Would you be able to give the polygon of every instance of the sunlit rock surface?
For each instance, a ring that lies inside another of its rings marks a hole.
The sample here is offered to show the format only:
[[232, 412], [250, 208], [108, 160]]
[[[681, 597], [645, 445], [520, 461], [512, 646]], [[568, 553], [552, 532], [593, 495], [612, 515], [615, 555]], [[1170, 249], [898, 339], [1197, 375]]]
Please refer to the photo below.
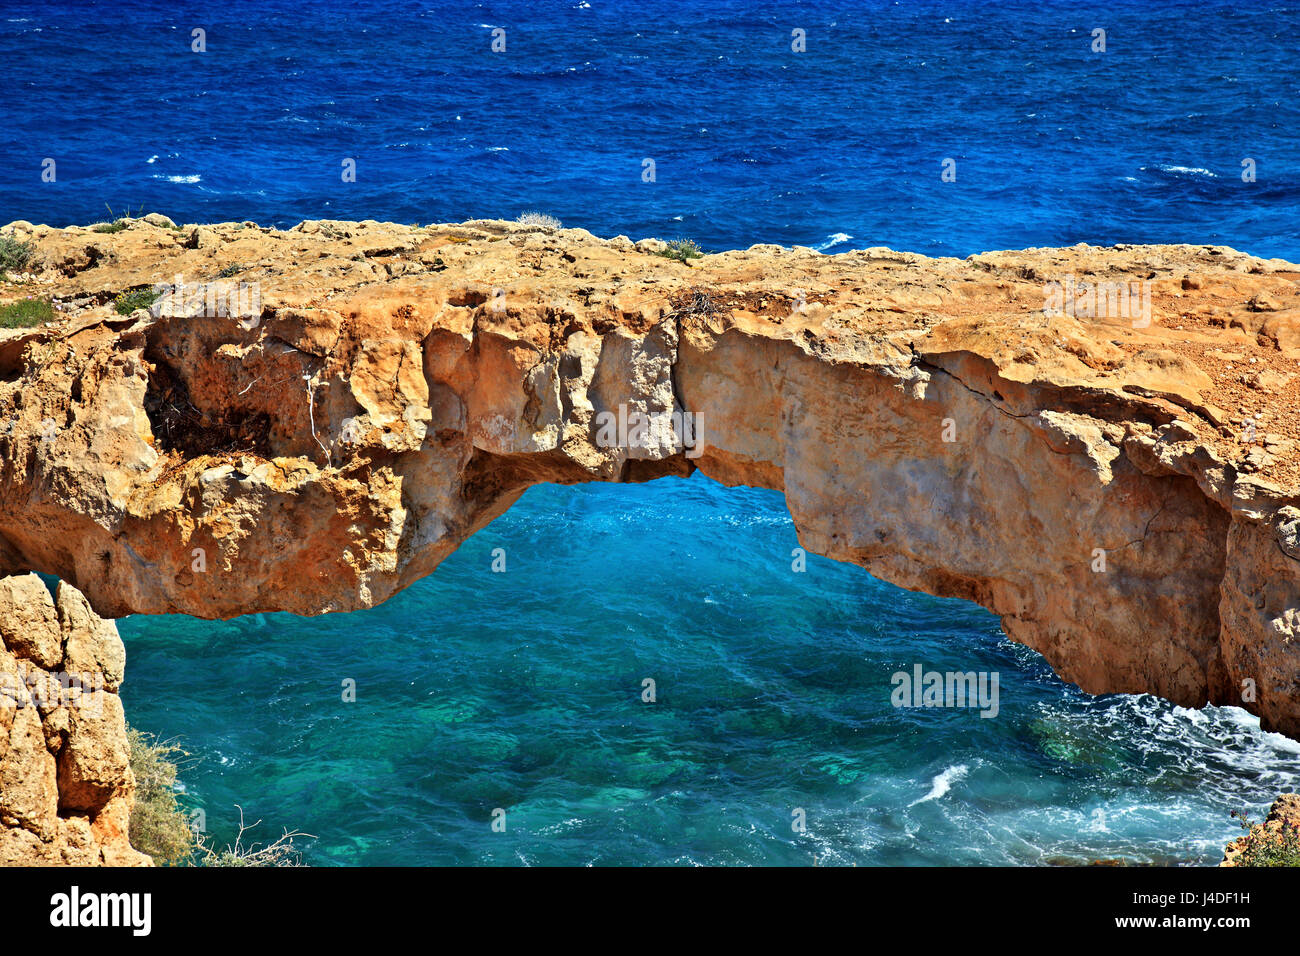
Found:
[[[213, 619], [274, 609], [310, 614], [372, 606], [419, 578], [537, 482], [638, 481], [700, 469], [717, 480], [783, 489], [804, 546], [909, 588], [976, 601], [1000, 615], [1008, 636], [1039, 649], [1062, 676], [1091, 692], [1150, 692], [1188, 706], [1232, 702], [1260, 715], [1264, 726], [1300, 737], [1300, 648], [1293, 642], [1300, 603], [1299, 423], [1300, 266], [1202, 246], [1035, 249], [944, 260], [876, 248], [834, 256], [766, 245], [677, 262], [626, 240], [491, 221], [417, 228], [383, 223], [309, 222], [283, 232], [240, 223], [173, 228], [139, 220], [117, 234], [13, 224], [38, 245], [33, 283], [0, 286], [0, 296], [53, 295], [63, 308], [55, 325], [0, 333], [0, 572], [47, 571], [77, 586], [102, 616], [180, 611]], [[172, 287], [151, 309], [118, 315], [115, 296], [157, 282]]]

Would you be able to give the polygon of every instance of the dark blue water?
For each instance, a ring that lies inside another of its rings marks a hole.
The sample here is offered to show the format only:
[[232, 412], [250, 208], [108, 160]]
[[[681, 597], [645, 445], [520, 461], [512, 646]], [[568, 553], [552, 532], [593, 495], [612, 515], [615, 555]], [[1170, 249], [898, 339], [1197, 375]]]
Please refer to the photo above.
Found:
[[[709, 249], [778, 241], [838, 251], [879, 244], [939, 255], [1090, 241], [1226, 243], [1259, 255], [1300, 258], [1299, 7], [1239, 4], [891, 3], [373, 3], [343, 6], [235, 1], [218, 4], [4, 4], [1, 27], [0, 217], [65, 225], [154, 210], [180, 221], [247, 220], [284, 226], [316, 217], [432, 222], [542, 211], [602, 235], [693, 237]], [[267, 835], [301, 828], [309, 863], [873, 863], [1029, 863], [1121, 856], [1136, 861], [1214, 861], [1234, 829], [1229, 810], [1261, 807], [1300, 778], [1300, 749], [1235, 709], [1182, 710], [1148, 697], [1087, 697], [1057, 680], [1036, 654], [1010, 644], [980, 608], [892, 589], [857, 569], [810, 557], [805, 574], [790, 570], [794, 532], [778, 494], [720, 487], [701, 478], [639, 486], [539, 487], [426, 579], [377, 610], [312, 619], [262, 614], [224, 623], [133, 617], [119, 624], [128, 646], [127, 711], [138, 726], [184, 742], [189, 796], [218, 842], [231, 838], [238, 803]], [[966, 709], [900, 710], [890, 705], [890, 674], [914, 666], [1001, 674], [1000, 713], [990, 720]], [[490, 572], [494, 547], [507, 549], [507, 572]], [[206, 30], [207, 53], [190, 52], [194, 28]], [[56, 182], [40, 182], [43, 159], [56, 161]], [[1091, 52], [1094, 28], [1106, 30], [1106, 53]], [[791, 51], [793, 29], [806, 30], [806, 52]], [[341, 181], [343, 160], [356, 160], [356, 183]], [[656, 703], [640, 700], [645, 678], [656, 681]], [[1253, 159], [1258, 181], [1242, 182], [1242, 160]], [[956, 182], [941, 181], [944, 159], [955, 159]], [[505, 52], [491, 52], [495, 28], [505, 29]], [[494, 809], [505, 810], [506, 832], [491, 830]], [[347, 679], [357, 681], [356, 702], [340, 699]]]
[[[5, 216], [63, 225], [144, 207], [183, 221], [250, 220], [283, 226], [320, 217], [426, 222], [515, 216], [534, 207], [602, 235], [686, 235], [714, 249], [766, 242], [818, 245], [847, 234], [836, 251], [875, 244], [960, 256], [990, 249], [1113, 241], [1230, 243], [1259, 255], [1296, 257], [1300, 243], [1300, 72], [1297, 68], [1300, 5], [1259, 3], [843, 2], [427, 2], [388, 0], [347, 5], [236, 0], [178, 5], [115, 0], [104, 3], [5, 4], [0, 39], [7, 80], [0, 87], [0, 208]], [[40, 183], [41, 161], [56, 160], [57, 183]], [[1105, 54], [1090, 52], [1094, 28], [1107, 30]], [[941, 182], [943, 159], [956, 159], [957, 182]], [[1245, 157], [1257, 161], [1257, 182], [1240, 181]], [[195, 28], [205, 29], [207, 53], [190, 52]], [[343, 159], [356, 160], [356, 183], [341, 182]], [[806, 53], [791, 52], [793, 29], [806, 31]], [[656, 182], [642, 182], [643, 160], [655, 160]], [[490, 52], [497, 27], [505, 29], [505, 52]]]

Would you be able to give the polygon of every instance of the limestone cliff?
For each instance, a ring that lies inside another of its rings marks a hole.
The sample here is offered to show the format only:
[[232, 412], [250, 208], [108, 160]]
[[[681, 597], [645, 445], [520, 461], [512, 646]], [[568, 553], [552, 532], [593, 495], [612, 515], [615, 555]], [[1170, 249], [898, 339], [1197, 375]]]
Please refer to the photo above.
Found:
[[[1212, 246], [1035, 249], [948, 260], [874, 249], [834, 256], [762, 245], [684, 262], [657, 255], [658, 244], [487, 221], [417, 228], [378, 223], [306, 222], [286, 232], [236, 224], [172, 228], [160, 219], [113, 233], [12, 225], [38, 249], [32, 277], [0, 295], [54, 295], [63, 318], [46, 328], [0, 332], [0, 571], [44, 570], [78, 586], [103, 616], [180, 611], [210, 618], [277, 609], [309, 614], [371, 606], [422, 576], [535, 482], [636, 481], [699, 469], [721, 481], [782, 489], [804, 545], [905, 587], [975, 600], [1000, 615], [1008, 635], [1040, 650], [1062, 676], [1093, 692], [1152, 692], [1182, 704], [1241, 703], [1271, 728], [1300, 737], [1300, 516], [1294, 407], [1300, 391], [1300, 267]], [[150, 310], [116, 313], [118, 294], [160, 282], [172, 287]]]
[[0, 578], [0, 865], [148, 865], [148, 858], [129, 847], [129, 819], [134, 789], [122, 706], [117, 693], [123, 671], [124, 649], [114, 624], [96, 616], [83, 596], [64, 582], [59, 584], [55, 600], [36, 574]]

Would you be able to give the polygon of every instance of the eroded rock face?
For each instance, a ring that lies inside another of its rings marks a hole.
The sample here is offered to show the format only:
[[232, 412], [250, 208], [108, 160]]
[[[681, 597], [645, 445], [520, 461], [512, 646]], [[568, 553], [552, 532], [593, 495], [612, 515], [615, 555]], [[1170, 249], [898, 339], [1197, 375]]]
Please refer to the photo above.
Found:
[[[1061, 675], [1092, 692], [1151, 692], [1188, 706], [1234, 702], [1259, 714], [1265, 726], [1300, 737], [1300, 503], [1297, 498], [1300, 378], [1300, 267], [1212, 246], [1040, 249], [945, 260], [875, 249], [834, 256], [762, 245], [682, 264], [619, 239], [487, 221], [417, 228], [375, 223], [306, 223], [285, 232], [231, 224], [170, 229], [138, 221], [115, 235], [14, 224], [37, 243], [42, 289], [69, 305], [59, 324], [0, 334], [0, 570], [43, 569], [79, 586], [102, 615], [180, 611], [210, 618], [277, 609], [309, 614], [371, 606], [421, 577], [536, 482], [637, 481], [700, 469], [717, 480], [782, 489], [805, 546], [909, 588], [975, 600], [1000, 615], [1008, 635], [1040, 650]], [[108, 306], [117, 292], [177, 277], [184, 288], [150, 312], [119, 316]], [[609, 421], [637, 422], [650, 423], [634, 441]]]
[[0, 865], [148, 865], [149, 859], [129, 846], [129, 820], [134, 791], [123, 711], [118, 694], [125, 654], [114, 624], [96, 616], [83, 595], [65, 583], [60, 583], [54, 600], [39, 577], [29, 574], [0, 578]]

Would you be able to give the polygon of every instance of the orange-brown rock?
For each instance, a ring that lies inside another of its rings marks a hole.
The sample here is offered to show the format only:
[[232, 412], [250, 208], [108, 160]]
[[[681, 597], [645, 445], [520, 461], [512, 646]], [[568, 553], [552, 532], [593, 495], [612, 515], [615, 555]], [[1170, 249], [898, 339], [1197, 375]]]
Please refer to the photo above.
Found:
[[[371, 606], [422, 576], [535, 482], [636, 481], [699, 469], [721, 481], [782, 489], [804, 545], [905, 587], [976, 601], [998, 614], [1009, 636], [1040, 650], [1063, 677], [1092, 692], [1151, 692], [1182, 704], [1241, 703], [1269, 727], [1300, 737], [1300, 455], [1299, 266], [1208, 246], [1035, 249], [944, 260], [876, 248], [834, 256], [764, 245], [680, 263], [654, 253], [655, 244], [490, 221], [423, 227], [311, 221], [285, 231], [233, 224], [171, 228], [136, 220], [118, 234], [13, 224], [38, 246], [33, 280], [0, 293], [54, 295], [64, 318], [45, 328], [0, 332], [0, 570], [45, 570], [77, 585], [102, 615], [181, 611], [210, 618], [277, 609], [309, 614]], [[111, 307], [122, 291], [178, 279], [184, 290], [124, 317]], [[601, 426], [621, 410], [651, 422], [641, 441], [609, 441]], [[700, 442], [668, 425], [672, 413], [693, 415]]]
[[134, 790], [123, 710], [117, 692], [122, 676], [125, 653], [114, 623], [98, 618], [80, 592], [61, 581], [54, 599], [36, 574], [0, 577], [0, 865], [149, 865], [149, 859], [129, 846], [128, 833]]

